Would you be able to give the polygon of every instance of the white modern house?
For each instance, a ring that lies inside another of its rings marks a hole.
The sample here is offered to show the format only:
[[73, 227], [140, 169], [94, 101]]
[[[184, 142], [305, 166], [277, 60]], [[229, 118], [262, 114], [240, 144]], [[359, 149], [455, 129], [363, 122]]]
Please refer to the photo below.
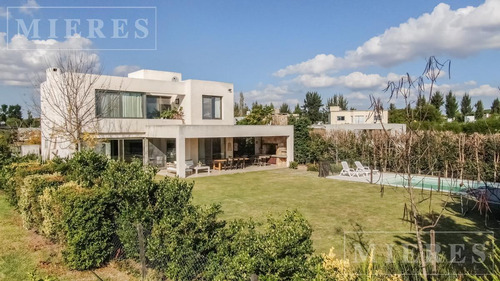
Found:
[[[182, 80], [182, 73], [148, 70], [140, 70], [129, 74], [125, 77], [84, 75], [87, 80], [96, 80], [90, 84], [92, 93], [86, 97], [86, 110], [92, 113], [96, 122], [83, 129], [97, 138], [96, 149], [112, 159], [130, 160], [134, 158], [141, 158], [145, 164], [153, 164], [162, 167], [169, 163], [174, 166], [180, 177], [186, 177], [186, 161], [211, 165], [214, 160], [240, 156], [259, 155], [267, 155], [279, 158], [277, 163], [288, 166], [289, 162], [293, 161], [293, 126], [249, 125], [235, 125], [233, 109], [234, 101], [233, 84], [221, 82], [194, 80]], [[59, 82], [65, 79], [66, 74], [57, 68], [49, 68], [46, 80], [41, 86], [42, 130], [42, 157], [46, 159], [69, 156], [76, 151], [75, 145], [67, 143], [57, 127], [57, 110], [49, 101], [55, 95], [65, 95], [57, 90]], [[60, 107], [68, 107], [62, 96]]]
[[388, 123], [388, 111], [383, 111], [376, 113], [371, 110], [343, 110], [338, 106], [330, 106], [330, 111], [328, 117], [328, 124], [320, 124], [312, 125], [311, 128], [318, 131], [351, 131], [360, 133], [361, 132], [383, 130], [389, 131], [391, 133], [404, 133], [406, 130], [406, 125], [402, 124]]
[[388, 124], [388, 111], [383, 111], [377, 114], [370, 110], [343, 110], [338, 106], [330, 106], [329, 120], [329, 124], [335, 125], [348, 124], [370, 124], [381, 123]]

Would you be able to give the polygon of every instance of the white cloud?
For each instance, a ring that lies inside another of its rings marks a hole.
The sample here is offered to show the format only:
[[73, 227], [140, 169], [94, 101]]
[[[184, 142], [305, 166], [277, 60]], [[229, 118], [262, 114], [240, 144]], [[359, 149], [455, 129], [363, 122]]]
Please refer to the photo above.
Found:
[[118, 76], [122, 76], [126, 77], [129, 73], [137, 71], [141, 69], [141, 67], [136, 65], [120, 65], [116, 67], [115, 67], [113, 71], [113, 75]]
[[259, 87], [257, 90], [252, 90], [244, 93], [245, 98], [252, 102], [255, 101], [265, 104], [271, 102], [276, 105], [282, 103], [290, 93], [288, 89], [288, 85], [275, 86], [273, 85], [267, 85]]
[[[7, 47], [6, 38], [6, 34], [0, 32], [0, 83], [7, 85], [32, 85], [34, 77], [43, 77], [45, 69], [49, 66], [52, 60], [59, 54], [59, 50], [82, 50], [91, 48], [92, 42], [88, 39], [77, 36], [73, 37], [61, 42], [54, 40], [30, 40], [21, 35], [14, 36]], [[94, 53], [87, 53], [91, 56], [98, 62], [100, 58]]]
[[36, 1], [37, 0], [27, 0], [27, 2], [20, 7], [22, 8], [19, 9], [21, 13], [32, 15], [35, 11], [39, 9], [40, 6], [39, 5]]
[[353, 90], [382, 90], [386, 85], [388, 80], [396, 80], [401, 76], [390, 72], [386, 77], [384, 77], [378, 74], [367, 74], [359, 72], [354, 72], [347, 75], [339, 76], [335, 77], [324, 74], [318, 75], [304, 74], [297, 77], [293, 80], [307, 87], [322, 88], [336, 86], [344, 87]]
[[486, 0], [484, 4], [474, 7], [470, 6], [452, 11], [449, 5], [442, 3], [437, 5], [431, 13], [426, 13], [415, 19], [411, 18], [397, 27], [392, 27], [388, 29], [381, 35], [373, 37], [354, 50], [347, 51], [344, 57], [337, 57], [331, 54], [320, 54], [310, 60], [297, 64], [288, 66], [276, 72], [275, 76], [282, 77], [294, 74], [321, 74], [334, 71], [370, 66], [382, 66], [386, 67], [396, 65], [417, 58], [444, 54], [456, 57], [466, 57], [487, 49], [500, 49], [500, 0]]

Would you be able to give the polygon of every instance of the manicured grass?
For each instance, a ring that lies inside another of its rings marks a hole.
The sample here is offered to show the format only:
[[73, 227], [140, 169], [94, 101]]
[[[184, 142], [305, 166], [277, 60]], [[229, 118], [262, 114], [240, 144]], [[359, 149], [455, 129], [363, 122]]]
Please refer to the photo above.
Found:
[[[16, 280], [31, 280], [30, 275], [34, 273], [38, 278], [54, 277], [58, 280], [98, 280], [91, 271], [76, 271], [70, 270], [62, 263], [61, 247], [48, 241], [43, 237], [23, 228], [21, 217], [7, 201], [5, 195], [0, 190], [0, 280]], [[139, 280], [119, 269], [120, 265], [115, 262], [111, 262], [111, 264], [95, 271], [103, 280]]]
[[[297, 209], [307, 218], [313, 229], [313, 236], [314, 246], [317, 252], [327, 252], [331, 247], [335, 247], [335, 252], [342, 256], [344, 244], [344, 232], [359, 230], [368, 231], [381, 231], [389, 233], [375, 233], [364, 237], [368, 242], [381, 243], [393, 241], [411, 240], [412, 235], [397, 233], [410, 231], [410, 225], [402, 221], [406, 192], [403, 188], [385, 187], [382, 197], [380, 186], [361, 183], [318, 178], [318, 172], [309, 172], [302, 170], [279, 169], [275, 170], [198, 178], [194, 180], [195, 184], [193, 194], [195, 202], [201, 204], [220, 203], [224, 212], [223, 218], [227, 219], [248, 218], [252, 217], [257, 220], [264, 220], [266, 215], [280, 213], [286, 210]], [[449, 202], [442, 218], [439, 230], [461, 230], [476, 231], [484, 228], [482, 219], [475, 214], [463, 217], [459, 213], [459, 202]], [[440, 212], [442, 203], [448, 196], [434, 193], [432, 199], [432, 205], [435, 211]], [[429, 205], [427, 201], [421, 204], [420, 208], [427, 210]]]

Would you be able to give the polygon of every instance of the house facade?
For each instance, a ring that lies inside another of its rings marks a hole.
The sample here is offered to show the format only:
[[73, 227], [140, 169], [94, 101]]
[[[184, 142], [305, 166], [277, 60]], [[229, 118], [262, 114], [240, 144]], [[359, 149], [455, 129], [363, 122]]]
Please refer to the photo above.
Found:
[[[85, 125], [84, 131], [95, 138], [95, 149], [111, 158], [128, 161], [134, 158], [141, 158], [145, 164], [152, 164], [162, 167], [169, 163], [175, 165], [179, 177], [185, 177], [186, 160], [210, 166], [214, 160], [240, 156], [259, 155], [273, 155], [281, 157], [283, 165], [293, 161], [293, 126], [247, 126], [234, 124], [234, 86], [230, 83], [195, 80], [182, 80], [182, 73], [148, 70], [140, 70], [129, 74], [127, 77], [85, 75], [85, 80], [89, 80], [91, 94], [87, 95], [84, 110], [92, 113], [94, 121]], [[61, 81], [67, 79], [60, 69], [51, 68], [47, 70], [47, 80], [41, 85], [42, 131], [42, 157], [46, 159], [69, 156], [77, 150], [75, 144], [68, 143], [58, 130], [60, 114], [50, 101], [57, 95], [66, 95], [61, 91], [57, 91]], [[62, 97], [60, 107], [68, 106]]]
[[350, 124], [370, 124], [381, 123], [388, 124], [388, 111], [383, 111], [379, 113], [374, 113], [374, 111], [368, 110], [343, 110], [338, 106], [330, 106], [329, 119], [329, 124], [335, 125]]

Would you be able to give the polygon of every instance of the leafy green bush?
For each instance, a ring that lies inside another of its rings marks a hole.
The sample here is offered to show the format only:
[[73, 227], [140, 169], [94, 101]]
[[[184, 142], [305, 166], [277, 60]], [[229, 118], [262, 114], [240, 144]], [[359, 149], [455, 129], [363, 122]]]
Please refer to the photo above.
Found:
[[264, 225], [258, 225], [251, 221], [236, 221], [229, 224], [216, 238], [217, 250], [211, 253], [205, 274], [207, 280], [244, 280], [249, 279], [251, 274], [257, 274], [260, 280], [293, 280], [310, 279], [305, 276], [310, 276], [308, 261], [313, 252], [311, 236], [312, 230], [303, 216], [296, 211], [288, 211], [281, 217], [269, 217]]
[[308, 163], [307, 165], [306, 163], [307, 169], [307, 171], [315, 171], [315, 172], [319, 171], [319, 168], [317, 163]]
[[298, 162], [294, 161], [291, 161], [289, 165], [289, 168], [292, 169], [297, 169], [298, 167]]
[[69, 175], [70, 179], [75, 181], [84, 187], [91, 187], [100, 182], [100, 178], [101, 174], [106, 168], [108, 160], [105, 155], [96, 152], [92, 150], [83, 150], [75, 154], [68, 162], [70, 167], [69, 170]]
[[57, 188], [48, 188], [44, 189], [42, 195], [39, 196], [38, 199], [40, 207], [40, 213], [42, 220], [41, 224], [40, 229], [41, 234], [52, 241], [57, 242], [62, 242], [64, 237], [62, 227], [62, 208], [61, 204], [57, 201]]
[[332, 173], [340, 173], [342, 170], [343, 169], [341, 164], [339, 163], [334, 163], [332, 164], [331, 165], [331, 169]]
[[52, 187], [54, 188], [60, 185], [64, 182], [64, 178], [59, 174], [44, 174], [42, 175], [32, 175], [25, 178], [24, 183], [20, 188], [18, 206], [23, 222], [25, 228], [30, 229], [34, 228], [37, 229], [41, 226], [42, 218], [40, 206], [38, 197], [43, 193], [44, 189]]
[[112, 161], [108, 163], [107, 169], [102, 174], [102, 186], [107, 189], [114, 190], [116, 194], [115, 200], [118, 211], [116, 219], [117, 228], [116, 232], [122, 244], [128, 258], [138, 258], [139, 251], [138, 246], [138, 238], [137, 225], [140, 223], [144, 229], [150, 230], [153, 220], [153, 216], [151, 204], [157, 200], [154, 197], [154, 189], [155, 185], [154, 178], [156, 170], [149, 166], [143, 167], [142, 162], [134, 161], [131, 163], [126, 163], [122, 161]]
[[62, 185], [57, 191], [58, 203], [61, 207], [62, 215], [61, 227], [65, 238], [63, 256], [65, 262], [71, 269], [84, 270], [99, 267], [109, 260], [112, 252], [113, 245], [112, 241], [115, 236], [115, 226], [113, 218], [116, 211], [112, 203], [114, 197], [113, 193], [106, 189], [85, 189], [73, 182]]
[[203, 258], [215, 248], [213, 239], [225, 223], [217, 220], [217, 216], [220, 212], [220, 205], [213, 205], [207, 208], [202, 208], [192, 204], [192, 192], [193, 184], [176, 178], [166, 178], [155, 185], [154, 197], [157, 201], [151, 206], [155, 217], [147, 247], [147, 256], [157, 269], [164, 272], [170, 278], [176, 280], [191, 280], [203, 271], [205, 262]]
[[39, 162], [30, 161], [28, 162], [13, 163], [1, 169], [3, 170], [1, 179], [3, 188], [6, 193], [10, 204], [17, 207], [19, 199], [19, 195], [20, 189], [24, 183], [24, 178], [30, 175], [43, 174], [53, 173], [53, 169], [48, 165], [44, 164], [40, 164]]

